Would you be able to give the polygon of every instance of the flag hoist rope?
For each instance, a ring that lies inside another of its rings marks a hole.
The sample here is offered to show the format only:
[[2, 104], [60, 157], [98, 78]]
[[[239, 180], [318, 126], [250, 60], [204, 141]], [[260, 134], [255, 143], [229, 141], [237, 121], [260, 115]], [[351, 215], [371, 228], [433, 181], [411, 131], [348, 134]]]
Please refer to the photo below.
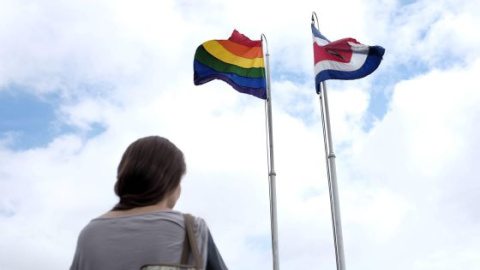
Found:
[[265, 101], [266, 118], [267, 136], [267, 156], [268, 168], [269, 184], [271, 228], [272, 248], [273, 270], [279, 270], [278, 234], [277, 218], [276, 195], [276, 175], [274, 167], [274, 160], [272, 120], [270, 81], [269, 58], [268, 43], [265, 35], [263, 33], [261, 36], [262, 42], [265, 42], [266, 54], [265, 52], [266, 66], [266, 93], [267, 97]]
[[[330, 125], [328, 105], [326, 84], [323, 80], [319, 86], [320, 91], [319, 96], [321, 114], [324, 140], [327, 169], [327, 173], [330, 197], [331, 211], [333, 232], [335, 249], [337, 270], [346, 270], [344, 255], [343, 238], [340, 214], [340, 208], [338, 194], [335, 159], [336, 157], [333, 150], [331, 131]], [[317, 29], [319, 29], [319, 24], [317, 16], [315, 12], [312, 13], [312, 24], [316, 22]]]

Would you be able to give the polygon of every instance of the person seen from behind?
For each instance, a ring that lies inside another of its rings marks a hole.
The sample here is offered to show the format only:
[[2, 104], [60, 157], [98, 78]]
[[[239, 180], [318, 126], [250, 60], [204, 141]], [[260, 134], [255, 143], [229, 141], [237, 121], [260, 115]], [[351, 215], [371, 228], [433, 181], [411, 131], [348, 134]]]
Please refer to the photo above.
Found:
[[[117, 180], [114, 189], [119, 201], [111, 210], [101, 216], [90, 221], [79, 235], [76, 249], [70, 270], [137, 270], [146, 264], [164, 263], [179, 264], [186, 235], [184, 217], [182, 213], [173, 209], [181, 193], [181, 180], [187, 170], [183, 154], [172, 142], [165, 138], [157, 136], [151, 136], [139, 139], [131, 144], [124, 153], [117, 170]], [[205, 270], [223, 270], [227, 268], [214, 242], [210, 232], [204, 220], [195, 216], [193, 229], [195, 237]]]

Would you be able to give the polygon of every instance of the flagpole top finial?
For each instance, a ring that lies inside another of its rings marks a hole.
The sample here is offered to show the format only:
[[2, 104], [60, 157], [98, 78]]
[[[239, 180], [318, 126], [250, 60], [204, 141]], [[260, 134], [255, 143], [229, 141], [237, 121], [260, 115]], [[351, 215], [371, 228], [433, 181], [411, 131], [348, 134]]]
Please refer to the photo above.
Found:
[[266, 37], [262, 32], [261, 37], [262, 42], [265, 42], [266, 48], [266, 53], [267, 57], [269, 55], [268, 48], [268, 42]]
[[312, 22], [311, 22], [314, 26], [316, 21], [316, 26], [318, 30], [319, 28], [319, 23], [317, 15], [315, 11], [313, 11], [312, 14]]

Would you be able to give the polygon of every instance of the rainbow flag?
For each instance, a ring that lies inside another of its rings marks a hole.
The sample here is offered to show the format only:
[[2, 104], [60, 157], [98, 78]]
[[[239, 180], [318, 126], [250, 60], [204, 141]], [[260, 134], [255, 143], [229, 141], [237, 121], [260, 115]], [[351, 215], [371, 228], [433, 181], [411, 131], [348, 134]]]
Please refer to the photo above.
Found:
[[200, 85], [215, 79], [223, 80], [239, 92], [252, 95], [262, 99], [266, 99], [266, 91], [265, 68], [262, 45], [262, 40], [251, 40], [247, 37], [236, 30], [235, 29], [228, 40], [211, 40], [205, 42], [197, 48], [194, 59], [194, 85]]

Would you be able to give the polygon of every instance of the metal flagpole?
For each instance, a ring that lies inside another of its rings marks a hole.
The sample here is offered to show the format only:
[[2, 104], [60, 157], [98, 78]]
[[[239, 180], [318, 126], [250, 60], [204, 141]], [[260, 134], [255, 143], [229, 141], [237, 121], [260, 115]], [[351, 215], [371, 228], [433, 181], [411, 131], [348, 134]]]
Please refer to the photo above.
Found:
[[343, 238], [340, 214], [340, 208], [338, 194], [335, 159], [336, 157], [333, 150], [330, 126], [328, 104], [326, 87], [325, 82], [322, 82], [321, 87], [321, 91], [319, 95], [324, 133], [325, 147], [327, 166], [327, 172], [330, 196], [331, 211], [333, 232], [336, 257], [337, 270], [346, 270], [344, 255]]
[[[320, 90], [319, 97], [322, 121], [323, 132], [324, 138], [327, 169], [327, 173], [329, 188], [332, 222], [336, 260], [337, 270], [346, 270], [344, 255], [343, 240], [340, 213], [340, 208], [338, 194], [335, 159], [337, 157], [334, 155], [330, 124], [326, 84], [323, 80], [319, 86]], [[312, 24], [316, 18], [317, 26], [319, 30], [318, 19], [315, 12], [312, 13]]]
[[276, 175], [274, 167], [273, 133], [272, 126], [271, 92], [270, 89], [270, 79], [269, 60], [268, 43], [265, 35], [262, 33], [262, 39], [266, 44], [266, 93], [267, 97], [265, 102], [266, 110], [267, 141], [268, 154], [267, 152], [268, 166], [269, 185], [270, 203], [271, 227], [272, 246], [273, 270], [279, 270], [278, 234], [277, 218], [276, 195]]

